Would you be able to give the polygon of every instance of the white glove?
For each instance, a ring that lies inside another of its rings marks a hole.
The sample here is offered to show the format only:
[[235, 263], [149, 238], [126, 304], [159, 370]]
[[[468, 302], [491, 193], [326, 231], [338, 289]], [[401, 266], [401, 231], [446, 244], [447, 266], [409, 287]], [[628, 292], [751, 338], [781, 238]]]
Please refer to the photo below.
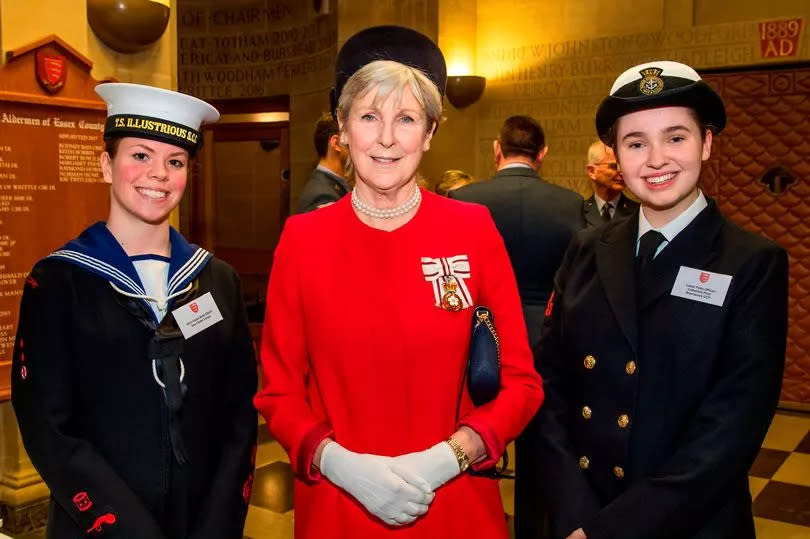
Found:
[[420, 478], [427, 482], [431, 490], [435, 490], [460, 473], [458, 461], [453, 450], [447, 442], [441, 442], [426, 450], [402, 455], [394, 458], [390, 466], [392, 471], [403, 477], [407, 482], [412, 483]]
[[320, 472], [337, 486], [345, 490], [361, 503], [366, 509], [389, 525], [404, 525], [414, 521], [426, 512], [435, 495], [425, 481], [414, 477], [414, 483], [407, 482], [388, 467], [393, 458], [369, 454], [360, 454], [347, 450], [336, 442], [330, 442], [322, 450], [320, 464]]

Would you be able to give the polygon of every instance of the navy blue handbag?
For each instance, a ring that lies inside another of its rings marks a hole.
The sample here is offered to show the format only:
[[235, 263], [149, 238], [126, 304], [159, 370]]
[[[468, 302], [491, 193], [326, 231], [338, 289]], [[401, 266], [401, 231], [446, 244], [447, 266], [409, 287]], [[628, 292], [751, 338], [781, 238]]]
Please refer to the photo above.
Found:
[[[496, 331], [492, 312], [486, 306], [478, 306], [473, 310], [471, 335], [467, 371], [467, 380], [469, 393], [474, 404], [480, 406], [489, 402], [497, 396], [500, 386], [500, 342]], [[508, 467], [508, 454], [505, 450], [499, 464], [487, 470], [479, 471], [469, 470], [469, 474], [496, 479], [514, 479], [514, 475], [505, 473]]]
[[500, 347], [499, 340], [494, 323], [494, 317], [491, 311], [485, 306], [478, 306], [473, 310], [472, 324], [467, 373], [468, 390], [474, 405], [480, 406], [492, 400], [497, 396], [500, 385]]

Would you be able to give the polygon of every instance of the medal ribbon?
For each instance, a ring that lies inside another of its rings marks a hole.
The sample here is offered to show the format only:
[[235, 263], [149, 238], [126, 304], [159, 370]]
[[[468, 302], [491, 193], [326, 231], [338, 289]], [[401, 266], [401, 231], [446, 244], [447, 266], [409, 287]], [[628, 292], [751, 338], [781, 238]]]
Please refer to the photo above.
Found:
[[458, 294], [462, 303], [462, 308], [467, 308], [472, 306], [472, 302], [470, 293], [464, 280], [470, 278], [470, 267], [469, 260], [467, 255], [457, 255], [450, 257], [442, 257], [438, 258], [422, 257], [421, 260], [422, 270], [426, 281], [431, 282], [433, 289], [435, 302], [435, 306], [442, 307], [442, 298], [445, 292], [443, 288], [446, 277], [454, 277], [458, 287]]

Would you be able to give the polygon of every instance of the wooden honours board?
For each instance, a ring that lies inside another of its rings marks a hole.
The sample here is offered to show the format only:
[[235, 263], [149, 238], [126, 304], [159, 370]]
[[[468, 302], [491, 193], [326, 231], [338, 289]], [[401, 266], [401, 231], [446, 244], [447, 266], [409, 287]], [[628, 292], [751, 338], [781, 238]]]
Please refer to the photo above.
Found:
[[50, 36], [35, 43], [6, 53], [6, 62], [0, 69], [0, 401], [10, 398], [11, 361], [18, 319], [19, 302], [25, 279], [34, 263], [80, 233], [87, 225], [107, 217], [109, 190], [101, 176], [99, 158], [103, 148], [103, 130], [107, 106], [92, 90], [98, 82], [89, 75], [92, 63], [56, 36]]

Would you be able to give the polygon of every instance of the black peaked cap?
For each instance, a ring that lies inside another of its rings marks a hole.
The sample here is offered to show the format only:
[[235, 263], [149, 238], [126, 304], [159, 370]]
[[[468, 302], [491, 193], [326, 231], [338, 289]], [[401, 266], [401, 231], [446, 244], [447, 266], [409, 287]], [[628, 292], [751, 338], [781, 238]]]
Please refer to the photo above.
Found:
[[603, 99], [596, 113], [596, 130], [600, 139], [607, 144], [611, 127], [621, 116], [641, 110], [669, 106], [684, 106], [694, 109], [703, 122], [712, 126], [716, 134], [722, 131], [726, 123], [726, 111], [721, 97], [689, 66], [674, 61], [656, 61], [638, 65], [627, 70], [616, 79], [609, 95]]

